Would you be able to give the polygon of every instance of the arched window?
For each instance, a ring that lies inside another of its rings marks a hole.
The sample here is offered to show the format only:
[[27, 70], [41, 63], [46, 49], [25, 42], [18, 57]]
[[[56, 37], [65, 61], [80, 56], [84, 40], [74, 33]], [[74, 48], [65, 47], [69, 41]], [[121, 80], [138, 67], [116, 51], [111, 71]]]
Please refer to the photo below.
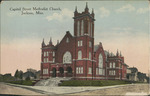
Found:
[[90, 27], [90, 22], [88, 22], [88, 35], [91, 36], [90, 30], [91, 32]]
[[112, 68], [112, 62], [110, 62], [110, 68]]
[[115, 62], [113, 62], [113, 68], [117, 67], [116, 66]]
[[66, 54], [63, 55], [63, 63], [72, 63], [72, 57], [70, 52], [68, 51], [64, 53]]
[[84, 21], [82, 19], [81, 24], [81, 35], [83, 35], [84, 31]]
[[67, 36], [66, 41], [67, 44], [69, 42], [69, 38]]
[[82, 59], [82, 51], [80, 51], [82, 50], [78, 51], [78, 59]]
[[80, 34], [80, 21], [78, 21], [77, 24], [77, 36], [81, 35]]
[[91, 60], [91, 52], [89, 52], [89, 60]]
[[92, 30], [93, 26], [92, 28], [92, 22], [91, 25], [91, 38], [92, 36]]
[[103, 58], [102, 54], [99, 54], [99, 60], [98, 58], [99, 62], [99, 68], [103, 68]]

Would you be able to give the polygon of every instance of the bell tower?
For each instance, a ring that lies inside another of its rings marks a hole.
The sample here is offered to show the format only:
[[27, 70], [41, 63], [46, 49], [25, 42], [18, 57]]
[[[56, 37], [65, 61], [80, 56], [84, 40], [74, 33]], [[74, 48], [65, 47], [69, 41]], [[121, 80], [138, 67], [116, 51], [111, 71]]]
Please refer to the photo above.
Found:
[[77, 10], [77, 6], [75, 10], [73, 20], [74, 18], [74, 36], [80, 37], [81, 36], [87, 35], [94, 38], [94, 20], [95, 22], [94, 16], [95, 15], [94, 12], [93, 8], [91, 13], [89, 13], [89, 9], [87, 3], [86, 4], [85, 10], [81, 13], [80, 14]]
[[74, 30], [75, 46], [75, 52], [74, 50], [75, 54], [74, 67], [75, 72], [74, 76], [77, 77], [81, 76], [86, 78], [88, 77], [92, 77], [93, 73], [93, 60], [94, 44], [94, 21], [95, 21], [94, 16], [94, 12], [93, 8], [91, 13], [90, 14], [89, 10], [87, 2], [84, 10], [82, 13], [78, 12], [77, 7], [75, 8], [74, 17], [73, 16], [74, 22]]

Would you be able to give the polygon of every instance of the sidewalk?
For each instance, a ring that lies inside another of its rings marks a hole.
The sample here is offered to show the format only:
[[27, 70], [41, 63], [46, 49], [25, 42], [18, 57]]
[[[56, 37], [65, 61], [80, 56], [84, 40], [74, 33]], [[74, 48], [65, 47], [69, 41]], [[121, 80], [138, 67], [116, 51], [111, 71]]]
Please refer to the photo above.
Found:
[[[134, 84], [118, 85], [111, 86], [97, 87], [86, 87], [88, 86], [84, 87], [57, 87], [41, 86], [27, 86], [21, 85], [11, 84], [7, 84], [9, 85], [22, 88], [26, 89], [39, 93], [43, 94], [56, 95], [60, 94], [79, 95], [90, 95], [88, 94], [95, 95], [93, 94], [97, 95], [99, 95], [95, 93], [99, 93], [100, 95], [100, 92], [105, 93], [107, 94], [109, 91], [110, 95], [115, 94], [117, 93], [113, 93], [116, 92], [117, 90], [121, 90], [116, 94], [121, 94], [125, 95], [128, 91], [128, 94], [130, 91], [131, 95], [133, 93], [140, 92], [140, 91], [145, 93], [142, 94], [148, 94], [148, 84]], [[97, 91], [94, 93], [92, 92]], [[144, 89], [143, 91], [141, 90]], [[142, 88], [143, 87], [145, 88]]]

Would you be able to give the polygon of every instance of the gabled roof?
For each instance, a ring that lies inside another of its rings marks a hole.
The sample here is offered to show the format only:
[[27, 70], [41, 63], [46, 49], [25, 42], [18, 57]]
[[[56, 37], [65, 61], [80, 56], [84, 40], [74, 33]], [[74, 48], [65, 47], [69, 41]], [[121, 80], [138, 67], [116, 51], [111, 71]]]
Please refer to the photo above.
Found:
[[61, 44], [61, 43], [63, 40], [67, 35], [71, 37], [72, 38], [73, 37], [71, 33], [68, 31], [67, 30], [65, 35], [62, 39], [58, 45]]
[[108, 51], [104, 50], [105, 56], [106, 56], [110, 53]]
[[28, 77], [29, 76], [34, 77], [36, 75], [33, 73], [28, 71], [28, 72], [23, 73], [23, 77]]
[[96, 52], [99, 47], [99, 45], [94, 45], [94, 52]]
[[138, 69], [135, 67], [131, 67], [127, 69], [131, 70], [132, 73], [138, 72]]

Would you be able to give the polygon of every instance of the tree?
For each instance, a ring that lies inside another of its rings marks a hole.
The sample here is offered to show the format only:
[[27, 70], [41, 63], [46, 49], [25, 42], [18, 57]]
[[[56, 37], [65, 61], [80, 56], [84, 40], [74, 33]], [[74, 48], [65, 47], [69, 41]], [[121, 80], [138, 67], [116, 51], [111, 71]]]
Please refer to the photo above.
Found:
[[20, 77], [19, 76], [18, 68], [15, 73], [14, 77], [16, 78]]
[[18, 71], [18, 68], [15, 73], [14, 77], [18, 79], [22, 79], [23, 77], [23, 71], [19, 70], [21, 71]]
[[20, 79], [24, 78], [23, 77], [23, 71], [20, 70], [18, 73]]
[[26, 81], [29, 81], [30, 79], [29, 75], [28, 77], [27, 75]]

